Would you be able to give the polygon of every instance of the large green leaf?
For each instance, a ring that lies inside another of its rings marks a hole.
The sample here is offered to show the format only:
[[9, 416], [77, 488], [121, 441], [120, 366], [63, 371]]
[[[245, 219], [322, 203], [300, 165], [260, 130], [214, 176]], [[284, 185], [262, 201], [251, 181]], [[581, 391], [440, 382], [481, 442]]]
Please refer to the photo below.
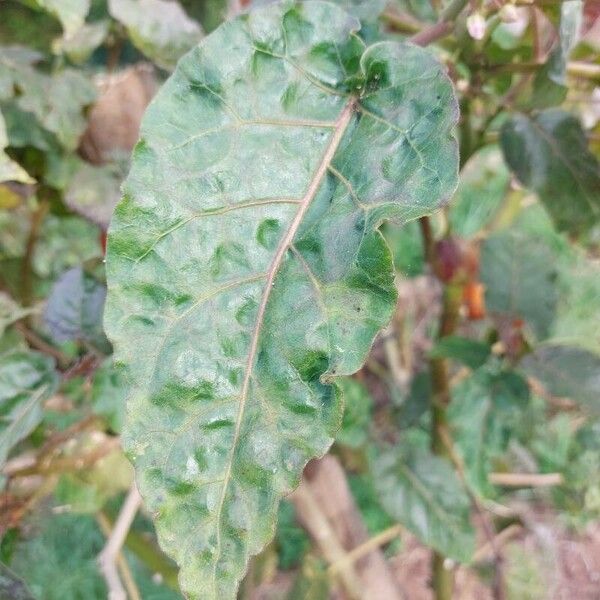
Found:
[[439, 551], [445, 556], [464, 562], [471, 559], [475, 541], [473, 528], [470, 522], [470, 500], [450, 462], [423, 449], [417, 449], [406, 444], [385, 452], [377, 458], [373, 465], [374, 482], [383, 506], [386, 511], [414, 534], [424, 543]]
[[547, 336], [556, 312], [557, 298], [556, 280], [558, 273], [555, 253], [546, 241], [538, 237], [534, 237], [516, 229], [496, 233], [485, 240], [481, 250], [481, 278], [486, 287], [486, 304], [489, 311], [513, 318], [523, 318], [533, 329], [539, 339]]
[[53, 360], [37, 352], [7, 352], [0, 356], [0, 465], [4, 464], [11, 448], [25, 437], [41, 422], [43, 415], [42, 404], [55, 390], [57, 383]]
[[589, 149], [584, 131], [576, 117], [559, 109], [551, 109], [540, 113], [533, 117], [517, 114], [510, 117], [503, 127], [501, 133], [501, 143], [507, 163], [522, 183], [537, 193], [559, 229], [577, 234], [586, 231], [600, 219], [600, 165]]
[[181, 564], [181, 585], [190, 598], [232, 598], [249, 559], [272, 537], [278, 500], [296, 485], [305, 462], [326, 452], [341, 421], [341, 398], [332, 379], [359, 369], [377, 332], [389, 321], [396, 302], [391, 255], [377, 228], [385, 217], [406, 221], [432, 211], [449, 197], [456, 184], [457, 150], [452, 131], [457, 119], [456, 101], [444, 69], [425, 49], [386, 42], [366, 48], [355, 34], [359, 22], [331, 3], [310, 2], [269, 6], [222, 25], [183, 60], [147, 110], [128, 180], [111, 226], [107, 262], [109, 289], [105, 325], [130, 385], [124, 444], [135, 462], [140, 490], [155, 517], [161, 545]]
[[125, 26], [132, 41], [137, 48], [162, 68], [172, 69], [180, 57], [194, 46], [202, 36], [202, 31], [198, 23], [188, 17], [178, 2], [166, 0], [108, 0], [109, 10], [112, 16]]

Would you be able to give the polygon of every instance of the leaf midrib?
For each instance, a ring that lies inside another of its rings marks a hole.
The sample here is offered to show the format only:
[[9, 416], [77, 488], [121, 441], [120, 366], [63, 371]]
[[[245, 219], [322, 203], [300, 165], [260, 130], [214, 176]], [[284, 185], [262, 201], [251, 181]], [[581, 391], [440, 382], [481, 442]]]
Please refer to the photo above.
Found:
[[301, 201], [298, 209], [285, 234], [281, 240], [269, 267], [251, 339], [234, 431], [234, 436], [229, 455], [221, 496], [216, 514], [217, 532], [217, 541], [216, 552], [213, 564], [212, 594], [216, 599], [217, 566], [220, 560], [222, 550], [221, 529], [221, 516], [229, 484], [231, 480], [233, 462], [243, 420], [251, 376], [258, 348], [258, 343], [266, 309], [275, 278], [309, 207], [317, 192], [354, 113], [356, 100], [352, 97], [342, 111], [335, 123], [332, 136], [312, 179]]

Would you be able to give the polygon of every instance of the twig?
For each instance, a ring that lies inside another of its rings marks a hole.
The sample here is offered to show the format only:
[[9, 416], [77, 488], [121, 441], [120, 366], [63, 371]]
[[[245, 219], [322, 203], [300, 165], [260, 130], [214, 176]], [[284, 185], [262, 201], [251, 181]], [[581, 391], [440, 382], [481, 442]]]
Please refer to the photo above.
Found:
[[422, 23], [409, 14], [394, 10], [386, 9], [381, 15], [381, 19], [390, 27], [396, 31], [406, 33], [418, 33], [422, 28]]
[[446, 36], [452, 32], [454, 27], [454, 22], [467, 4], [469, 0], [453, 0], [444, 10], [439, 21], [435, 24], [417, 33], [409, 39], [413, 43], [422, 46], [426, 46], [433, 42]]
[[472, 558], [472, 563], [476, 564], [487, 560], [491, 557], [496, 557], [499, 549], [505, 544], [523, 531], [523, 527], [521, 525], [513, 523], [501, 531], [491, 540], [486, 541], [485, 543], [476, 550]]
[[69, 357], [48, 343], [26, 325], [25, 321], [19, 321], [14, 324], [14, 328], [21, 333], [31, 348], [39, 350], [43, 353], [53, 357], [61, 368], [65, 368], [70, 362]]
[[41, 457], [48, 455], [56, 448], [82, 432], [89, 429], [93, 429], [100, 425], [102, 421], [97, 415], [89, 415], [69, 426], [65, 430], [57, 432], [50, 437], [43, 445], [38, 452], [38, 456]]
[[[151, 572], [161, 577], [164, 584], [174, 590], [179, 592], [178, 577], [178, 570], [174, 563], [163, 554], [156, 543], [149, 534], [136, 531], [130, 529], [127, 534], [124, 545], [131, 553], [135, 554], [138, 559], [146, 565]], [[104, 525], [99, 523], [102, 528], [107, 531], [106, 538], [112, 529], [114, 521], [105, 512], [97, 513], [98, 521], [102, 520]]]
[[503, 560], [496, 543], [497, 536], [488, 523], [484, 509], [478, 497], [472, 490], [468, 482], [464, 464], [461, 458], [455, 450], [453, 443], [447, 430], [443, 430], [441, 433], [443, 443], [446, 447], [449, 457], [455, 468], [461, 483], [468, 496], [473, 507], [481, 519], [481, 523], [484, 534], [487, 539], [487, 547], [489, 547], [494, 559], [495, 567], [494, 579], [492, 588], [493, 596], [496, 600], [504, 598], [503, 571]]
[[46, 459], [43, 453], [40, 453], [35, 463], [15, 464], [8, 463], [2, 470], [2, 474], [12, 477], [21, 477], [40, 474], [44, 475], [53, 474], [60, 474], [66, 472], [79, 471], [92, 466], [106, 456], [120, 447], [120, 441], [118, 437], [108, 436], [106, 441], [87, 453], [77, 457], [55, 458]]
[[353, 568], [352, 561], [346, 561], [347, 554], [332, 528], [327, 518], [322, 511], [310, 489], [308, 482], [304, 479], [301, 484], [290, 497], [297, 509], [299, 514], [303, 515], [303, 522], [315, 540], [326, 559], [331, 564], [340, 564], [337, 574], [344, 588], [349, 597], [355, 600], [359, 600], [363, 597], [361, 593], [361, 583]]
[[[140, 595], [128, 564], [121, 551], [117, 556], [116, 562], [127, 592], [132, 600], [142, 600]], [[99, 512], [97, 515], [97, 521], [104, 535], [108, 538], [112, 530], [112, 524], [104, 512]]]
[[41, 226], [49, 208], [49, 204], [45, 201], [41, 201], [36, 209], [31, 215], [30, 228], [26, 244], [25, 252], [21, 266], [21, 283], [20, 287], [21, 301], [22, 305], [26, 307], [31, 306], [32, 296], [32, 265], [36, 244], [38, 239]]
[[424, 254], [426, 260], [433, 271], [434, 255], [434, 250], [435, 242], [432, 230], [430, 218], [427, 216], [419, 218], [419, 223], [423, 242]]
[[336, 575], [341, 569], [350, 564], [354, 563], [370, 553], [377, 548], [388, 543], [398, 537], [405, 530], [401, 525], [396, 524], [377, 534], [365, 542], [354, 548], [338, 561], [331, 564], [328, 568], [329, 574]]
[[[447, 458], [451, 458], [452, 445], [448, 431], [447, 408], [451, 400], [448, 363], [447, 359], [430, 357], [429, 362], [432, 391], [431, 416], [431, 449], [434, 454]], [[462, 300], [462, 287], [452, 283], [444, 283], [443, 288], [443, 306], [437, 334], [437, 339], [452, 335], [458, 322], [460, 305]], [[446, 568], [444, 556], [435, 550], [432, 557], [432, 586], [436, 600], [451, 600], [454, 587], [454, 572]], [[425, 254], [432, 274], [436, 272], [437, 258], [435, 242], [428, 217], [422, 217], [420, 222]]]
[[399, 390], [406, 390], [410, 379], [410, 375], [408, 371], [403, 368], [401, 354], [399, 346], [400, 335], [396, 335], [396, 316], [385, 331], [382, 337], [383, 347], [386, 358], [386, 362], [390, 370], [393, 379]]
[[141, 497], [134, 482], [121, 509], [121, 511], [107, 540], [106, 544], [98, 557], [98, 562], [100, 570], [106, 581], [109, 591], [108, 600], [126, 600], [127, 596], [117, 569], [118, 556], [134, 518], [142, 502]]
[[600, 81], [600, 65], [581, 61], [571, 61], [567, 63], [567, 71], [571, 76]]
[[489, 473], [488, 480], [491, 484], [509, 487], [545, 487], [564, 484], [564, 479], [561, 473], [536, 474], [522, 473]]

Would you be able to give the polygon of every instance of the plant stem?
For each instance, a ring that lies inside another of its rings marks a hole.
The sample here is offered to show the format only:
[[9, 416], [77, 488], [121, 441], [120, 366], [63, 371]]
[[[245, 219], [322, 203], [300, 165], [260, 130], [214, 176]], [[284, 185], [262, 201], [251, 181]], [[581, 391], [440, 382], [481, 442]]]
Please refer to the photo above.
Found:
[[445, 557], [434, 551], [432, 559], [432, 585], [435, 597], [436, 600], [452, 600], [454, 584], [454, 571], [445, 567]]
[[118, 558], [125, 539], [135, 516], [141, 504], [141, 497], [134, 482], [129, 493], [124, 502], [118, 517], [111, 532], [107, 537], [107, 542], [98, 558], [99, 568], [106, 581], [109, 592], [108, 600], [126, 600], [126, 593], [118, 571]]
[[26, 307], [30, 306], [32, 302], [32, 264], [35, 248], [39, 235], [40, 228], [48, 210], [49, 206], [47, 202], [41, 201], [35, 211], [31, 214], [30, 229], [26, 245], [25, 253], [21, 267], [21, 283], [20, 292], [22, 305]]
[[387, 9], [382, 13], [381, 18], [389, 27], [399, 32], [413, 34], [419, 32], [422, 28], [422, 23], [410, 15]]
[[417, 45], [426, 46], [431, 43], [446, 36], [453, 30], [454, 22], [468, 3], [468, 0], [452, 0], [448, 6], [443, 11], [438, 22], [431, 26], [422, 30], [410, 38], [410, 41]]
[[348, 552], [345, 557], [341, 558], [340, 561], [332, 564], [328, 567], [328, 571], [332, 576], [339, 572], [341, 568], [345, 567], [347, 564], [351, 564], [356, 562], [376, 549], [392, 541], [401, 535], [404, 530], [401, 525], [395, 524], [374, 536]]
[[69, 365], [70, 361], [69, 357], [65, 354], [47, 342], [25, 324], [24, 320], [14, 323], [14, 328], [21, 333], [31, 348], [36, 349], [54, 358], [57, 362], [60, 368], [65, 368]]
[[[447, 360], [440, 358], [429, 359], [432, 388], [431, 427], [431, 447], [433, 454], [450, 459], [450, 453], [447, 442], [449, 435], [447, 417], [447, 409], [451, 398], [450, 393], [449, 374]], [[437, 337], [440, 339], [453, 333], [457, 325], [462, 295], [462, 287], [457, 284], [449, 283], [444, 285], [443, 294], [443, 305]], [[436, 600], [451, 600], [454, 586], [454, 571], [445, 567], [445, 557], [434, 551], [432, 559], [432, 586]], [[428, 217], [422, 217], [420, 221], [425, 256], [434, 274], [437, 260], [435, 242]]]
[[[431, 444], [432, 450], [435, 454], [449, 458], [449, 451], [444, 440], [448, 438], [447, 408], [451, 400], [450, 391], [448, 365], [447, 360], [442, 358], [430, 358], [430, 365], [432, 388], [432, 411]], [[437, 339], [441, 339], [454, 333], [457, 324], [461, 300], [461, 286], [454, 284], [447, 284], [444, 289], [443, 307]]]
[[470, 103], [468, 99], [465, 99], [461, 104], [460, 129], [459, 158], [461, 170], [474, 151], [475, 142], [470, 118]]
[[345, 550], [313, 495], [308, 482], [304, 479], [299, 487], [294, 491], [290, 498], [299, 514], [303, 515], [302, 520], [311, 534], [315, 539], [324, 556], [329, 563], [338, 565], [337, 575], [349, 598], [357, 600], [362, 597], [362, 585], [353, 567], [352, 562], [347, 560], [347, 554]]

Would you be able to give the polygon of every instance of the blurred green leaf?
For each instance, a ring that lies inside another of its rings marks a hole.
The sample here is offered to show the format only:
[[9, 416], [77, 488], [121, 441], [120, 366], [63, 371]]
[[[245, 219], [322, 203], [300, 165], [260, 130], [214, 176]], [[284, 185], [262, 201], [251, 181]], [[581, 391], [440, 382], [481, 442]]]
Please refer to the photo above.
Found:
[[431, 406], [431, 397], [432, 393], [431, 382], [431, 376], [429, 370], [425, 370], [414, 374], [410, 383], [410, 387], [408, 391], [404, 396], [400, 396], [398, 400], [398, 405], [395, 411], [398, 416], [397, 420], [399, 428], [404, 429], [414, 426], [429, 409]]
[[[105, 538], [92, 515], [67, 513], [47, 515], [39, 511], [35, 518], [28, 523], [25, 539], [16, 547], [10, 566], [28, 585], [35, 600], [106, 600], [107, 594], [106, 585], [98, 567], [97, 558], [104, 546]], [[130, 567], [143, 600], [181, 600], [183, 596], [169, 589], [154, 576], [155, 571], [151, 571], [131, 553], [125, 550], [124, 554]]]
[[468, 238], [476, 234], [489, 225], [499, 209], [509, 189], [510, 176], [498, 147], [482, 149], [472, 156], [461, 171], [459, 185], [454, 197], [449, 207], [449, 218], [453, 232], [460, 236]]
[[[46, 218], [42, 226], [38, 243], [38, 251], [33, 258], [34, 270], [40, 277], [54, 282], [69, 268], [78, 266], [93, 259], [100, 259], [102, 255], [102, 249], [100, 243], [100, 232], [98, 227], [79, 217], [70, 215], [61, 216], [49, 214]], [[47, 294], [50, 290], [50, 285], [43, 291]]]
[[29, 86], [30, 80], [35, 80], [36, 73], [31, 66], [43, 59], [43, 55], [26, 47], [20, 46], [0, 46], [0, 100], [7, 100], [13, 98], [19, 90]]
[[15, 148], [24, 148], [29, 146], [48, 153], [53, 152], [59, 153], [59, 144], [54, 134], [46, 130], [34, 114], [22, 110], [17, 104], [15, 100], [3, 102], [1, 107], [5, 122], [8, 139], [8, 146]]
[[311, 546], [310, 540], [306, 532], [299, 524], [296, 519], [296, 515], [294, 505], [285, 499], [279, 506], [276, 532], [275, 536], [278, 552], [278, 565], [280, 569], [285, 570], [293, 569], [299, 565], [307, 551]]
[[108, 164], [100, 166], [95, 166], [82, 161], [78, 166], [67, 186], [65, 192], [64, 201], [70, 209], [97, 224], [104, 229], [107, 229], [115, 206], [120, 198], [120, 185], [125, 175], [119, 165], [113, 164]]
[[53, 51], [57, 54], [63, 53], [74, 63], [80, 64], [89, 59], [91, 55], [104, 41], [108, 35], [110, 22], [107, 20], [84, 24], [70, 34], [57, 39], [53, 44]]
[[126, 27], [129, 35], [134, 45], [149, 58], [158, 65], [166, 69], [173, 69], [179, 58], [197, 44], [202, 36], [202, 30], [198, 23], [188, 17], [178, 2], [174, 0], [108, 0], [109, 10], [112, 16]]
[[430, 357], [435, 358], [449, 358], [462, 363], [472, 369], [477, 369], [485, 363], [490, 355], [491, 350], [488, 344], [467, 338], [458, 336], [446, 336], [439, 340], [429, 353]]
[[0, 465], [4, 464], [12, 447], [29, 435], [41, 421], [43, 417], [43, 402], [56, 390], [58, 379], [54, 369], [54, 362], [51, 358], [36, 352], [25, 352], [17, 351], [0, 354]]
[[3, 336], [8, 326], [21, 319], [37, 311], [33, 308], [25, 308], [21, 306], [8, 295], [4, 292], [0, 291], [0, 337]]
[[74, 150], [86, 125], [84, 109], [91, 104], [96, 97], [96, 91], [90, 80], [77, 70], [65, 69], [52, 76], [31, 72], [25, 75], [21, 72], [17, 73], [18, 85], [23, 87], [22, 93], [16, 101], [23, 110], [32, 112], [46, 129], [55, 134], [60, 143], [68, 150]]
[[35, 180], [16, 162], [11, 159], [4, 151], [9, 144], [5, 121], [1, 111], [0, 114], [0, 183], [8, 181], [14, 181], [22, 183], [33, 183]]
[[371, 420], [372, 400], [368, 391], [362, 383], [352, 378], [340, 378], [339, 383], [344, 401], [344, 413], [341, 427], [336, 436], [336, 441], [341, 444], [353, 448], [357, 448], [365, 444], [368, 439], [368, 427]]
[[575, 247], [568, 253], [562, 253], [559, 269], [559, 300], [556, 317], [550, 337], [550, 342], [565, 345], [579, 346], [600, 354], [600, 263], [589, 256], [584, 249]]
[[40, 7], [57, 17], [67, 35], [71, 35], [82, 26], [88, 13], [90, 6], [90, 0], [35, 0]]
[[108, 351], [109, 345], [104, 333], [102, 322], [104, 305], [106, 294], [106, 287], [95, 278], [80, 267], [75, 267], [63, 273], [53, 286], [48, 297], [44, 314], [44, 321], [49, 330], [52, 337], [58, 344], [67, 341], [85, 341], [102, 351]]
[[334, 3], [339, 5], [350, 14], [354, 16], [363, 23], [371, 21], [376, 21], [385, 8], [388, 0], [333, 0]]
[[33, 113], [44, 128], [55, 135], [61, 144], [68, 150], [74, 150], [86, 125], [84, 110], [96, 98], [96, 91], [90, 80], [81, 72], [71, 69], [65, 69], [57, 72], [51, 76], [34, 68], [34, 64], [39, 60], [39, 54], [20, 48], [0, 47], [0, 100], [13, 100], [22, 111]]
[[566, 76], [567, 61], [571, 52], [578, 40], [583, 17], [583, 0], [565, 0], [560, 5], [560, 20], [558, 41], [556, 47], [551, 53], [545, 65], [536, 74], [533, 86], [533, 96], [530, 104], [537, 108], [545, 108], [561, 104], [567, 95]]
[[503, 126], [501, 133], [501, 143], [506, 161], [522, 184], [535, 191], [549, 212], [559, 230], [575, 234], [584, 233], [599, 221], [600, 213], [600, 164], [589, 150], [586, 137], [577, 118], [569, 113], [556, 109], [550, 109], [531, 117], [520, 114], [513, 114]]
[[374, 483], [384, 508], [390, 515], [414, 534], [419, 540], [450, 558], [462, 562], [469, 561], [474, 550], [475, 541], [474, 530], [470, 522], [470, 500], [450, 462], [443, 458], [433, 455], [428, 450], [399, 445], [386, 451], [376, 458], [372, 466]]
[[[120, 449], [111, 452], [89, 468], [72, 473], [62, 474], [55, 491], [56, 502], [62, 506], [67, 506], [70, 512], [94, 514], [102, 509], [108, 500], [129, 489], [132, 482], [132, 467]], [[83, 454], [91, 451], [103, 440], [89, 439], [85, 445], [80, 441], [76, 452]]]
[[330, 580], [323, 562], [310, 554], [305, 557], [300, 570], [289, 593], [286, 597], [286, 600], [328, 600], [330, 597]]
[[422, 237], [418, 221], [412, 221], [401, 226], [393, 223], [385, 223], [381, 229], [386, 241], [391, 248], [394, 259], [394, 264], [397, 271], [405, 277], [414, 277], [423, 273], [425, 262]]
[[201, 3], [196, 0], [181, 0], [181, 4], [189, 15], [194, 19], [201, 23], [204, 30], [209, 33], [215, 29], [227, 19], [229, 6], [227, 0], [205, 0]]
[[44, 11], [39, 10], [35, 0], [26, 0], [27, 6], [20, 0], [2, 0], [2, 17], [0, 21], [0, 39], [5, 46], [20, 45], [26, 45], [31, 50], [46, 51], [53, 39], [61, 34], [61, 27], [58, 21], [51, 15]]
[[26, 584], [4, 565], [0, 563], [0, 599], [7, 600], [33, 600], [33, 597]]
[[542, 345], [524, 359], [523, 368], [532, 376], [539, 380], [552, 396], [569, 398], [581, 404], [583, 408], [595, 414], [600, 415], [600, 355], [580, 348], [560, 345]]
[[530, 394], [526, 380], [519, 374], [513, 371], [497, 370], [484, 367], [452, 389], [452, 402], [449, 408], [448, 417], [453, 434], [453, 440], [465, 466], [465, 472], [469, 486], [481, 496], [493, 496], [493, 488], [488, 482], [488, 475], [493, 469], [494, 460], [502, 456], [512, 435], [517, 433], [521, 411], [527, 406]]
[[91, 395], [91, 399], [94, 412], [104, 418], [112, 430], [117, 433], [121, 432], [125, 415], [126, 387], [122, 374], [118, 366], [114, 364], [112, 358], [105, 360], [101, 366], [95, 371], [92, 386]]
[[438, 17], [436, 11], [430, 0], [394, 0], [391, 4], [391, 6], [396, 6], [399, 10], [408, 12], [419, 20], [428, 21], [434, 20]]
[[524, 319], [527, 324], [531, 326], [539, 339], [545, 338], [548, 334], [556, 312], [557, 298], [556, 282], [558, 273], [556, 263], [556, 256], [552, 248], [540, 237], [529, 236], [516, 228], [495, 233], [485, 240], [482, 246], [480, 263], [481, 279], [486, 289], [486, 306], [488, 311], [516, 319]]

